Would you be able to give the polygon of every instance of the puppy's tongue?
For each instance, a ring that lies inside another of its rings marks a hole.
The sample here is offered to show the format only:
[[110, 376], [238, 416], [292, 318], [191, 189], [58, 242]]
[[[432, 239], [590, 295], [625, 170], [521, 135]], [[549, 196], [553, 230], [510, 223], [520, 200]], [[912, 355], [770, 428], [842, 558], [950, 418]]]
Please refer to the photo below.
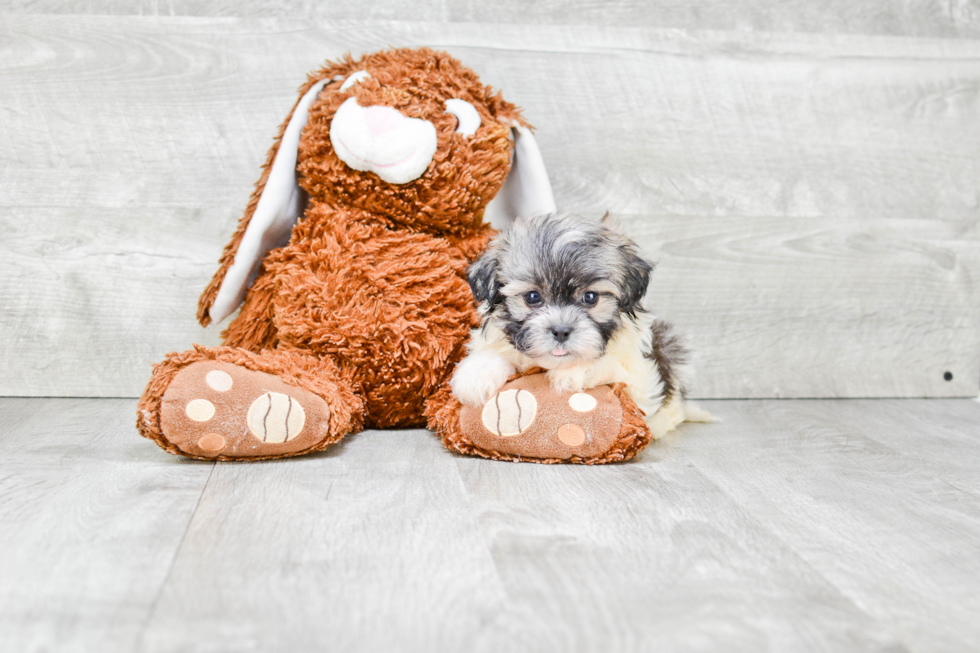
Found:
[[554, 356], [563, 356], [567, 354], [567, 350], [563, 348], [557, 348], [553, 350], [552, 350], [551, 354]]

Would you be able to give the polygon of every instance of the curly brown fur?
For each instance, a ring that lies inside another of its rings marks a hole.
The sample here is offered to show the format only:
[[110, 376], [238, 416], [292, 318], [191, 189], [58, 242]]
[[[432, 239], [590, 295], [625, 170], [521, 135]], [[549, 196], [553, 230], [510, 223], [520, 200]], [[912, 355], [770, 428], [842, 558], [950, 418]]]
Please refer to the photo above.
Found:
[[[300, 184], [312, 200], [364, 211], [350, 215], [353, 220], [441, 235], [461, 237], [482, 229], [482, 210], [500, 188], [509, 169], [511, 147], [506, 121], [524, 122], [517, 107], [504, 101], [500, 93], [482, 84], [476, 74], [445, 53], [425, 48], [387, 50], [355, 59], [349, 54], [311, 74], [299, 90], [300, 98], [320, 80], [330, 79], [310, 110], [299, 153]], [[439, 143], [435, 159], [426, 174], [410, 184], [392, 185], [369, 173], [352, 170], [336, 156], [328, 136], [331, 119], [342, 102], [353, 94], [362, 106], [379, 105], [394, 107], [409, 117], [425, 117], [436, 125]], [[220, 267], [199, 300], [198, 319], [205, 327], [211, 322], [208, 312], [234, 259], [266, 184], [281, 139], [297, 105], [298, 99], [278, 132], [241, 221], [221, 257]], [[444, 111], [443, 102], [450, 98], [465, 99], [474, 105], [484, 122], [479, 132], [467, 141], [455, 133], [455, 119]], [[372, 77], [352, 87], [346, 94], [338, 92], [345, 78], [356, 70], [369, 70]]]
[[[448, 378], [464, 354], [469, 332], [480, 323], [467, 282], [467, 268], [484, 250], [494, 231], [482, 222], [487, 204], [501, 190], [515, 149], [512, 126], [523, 122], [518, 109], [447, 54], [425, 48], [389, 50], [355, 59], [348, 55], [312, 74], [300, 89], [300, 98], [280, 129], [243, 217], [220, 259], [220, 267], [200, 298], [198, 319], [208, 325], [216, 301], [220, 306], [214, 315], [226, 315], [240, 301], [246, 276], [243, 271], [255, 273], [239, 313], [223, 333], [225, 346], [171, 354], [157, 367], [141, 401], [137, 428], [172, 454], [178, 452], [161, 425], [161, 411], [178, 411], [173, 431], [194, 440], [190, 454], [213, 452], [209, 459], [225, 460], [229, 451], [262, 457], [296, 455], [329, 446], [345, 433], [365, 427], [439, 426], [447, 447], [506, 460], [562, 461], [539, 448], [540, 456], [513, 456], [472, 445], [453, 422], [453, 397], [448, 392]], [[329, 437], [302, 451], [264, 456], [275, 449], [208, 449], [203, 443], [241, 429], [256, 385], [281, 380], [318, 396], [296, 395], [311, 408], [309, 414], [323, 414]], [[596, 464], [630, 458], [651, 439], [640, 411], [620, 386], [602, 396], [604, 410], [623, 418], [604, 421], [603, 439], [594, 441], [588, 455], [571, 456], [571, 463]], [[204, 386], [180, 385], [209, 367], [196, 364], [208, 360], [228, 366], [226, 375], [239, 374], [219, 404], [228, 411], [213, 419], [206, 416], [199, 437], [180, 387], [209, 392]], [[389, 127], [378, 127], [378, 116], [389, 116], [391, 123], [425, 130], [424, 140], [410, 143], [415, 148], [403, 158], [371, 159]], [[284, 167], [275, 160], [287, 132], [292, 144], [298, 139], [295, 168]], [[409, 174], [390, 172], [430, 145], [435, 152]], [[262, 250], [256, 255], [253, 236], [281, 218], [267, 241], [262, 233]], [[288, 181], [289, 212], [275, 213]], [[356, 152], [343, 138], [346, 133], [369, 144]], [[301, 102], [308, 121], [289, 123]], [[255, 214], [268, 184], [274, 198]], [[276, 248], [298, 210], [288, 243]]]
[[[220, 351], [221, 359], [251, 369], [256, 365], [319, 394], [313, 376], [342, 389], [351, 408], [347, 428], [424, 426], [424, 401], [444, 385], [455, 363], [462, 358], [469, 330], [479, 323], [466, 280], [466, 267], [482, 252], [494, 231], [482, 221], [485, 207], [501, 187], [509, 171], [513, 146], [511, 124], [523, 122], [519, 110], [448, 54], [423, 48], [388, 50], [356, 58], [348, 55], [312, 73], [298, 91], [300, 99], [321, 82], [326, 82], [313, 100], [299, 141], [296, 169], [306, 205], [287, 245], [269, 251], [259, 268], [239, 313], [222, 334], [225, 347], [172, 354], [155, 369], [140, 406], [138, 426], [142, 433], [170, 451], [159, 425], [160, 401], [174, 375], [184, 366]], [[415, 179], [405, 183], [387, 183], [374, 173], [352, 169], [334, 151], [330, 136], [331, 123], [340, 104], [355, 97], [360, 106], [395, 108], [408, 118], [425, 119], [435, 127], [437, 146], [430, 165]], [[220, 266], [200, 298], [198, 318], [202, 325], [210, 323], [210, 310], [235, 259], [264, 192], [283, 136], [299, 104], [299, 98], [279, 129], [242, 219], [220, 258]], [[457, 117], [445, 110], [448, 98], [468, 101], [482, 120], [478, 130], [468, 135], [457, 133]], [[346, 79], [356, 71], [367, 71], [370, 76], [342, 91]]]

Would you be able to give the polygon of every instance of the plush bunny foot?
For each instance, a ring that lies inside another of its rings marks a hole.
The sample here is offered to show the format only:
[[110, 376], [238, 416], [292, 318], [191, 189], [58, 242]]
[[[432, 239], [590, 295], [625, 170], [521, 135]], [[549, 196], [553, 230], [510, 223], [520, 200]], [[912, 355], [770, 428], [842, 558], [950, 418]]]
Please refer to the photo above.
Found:
[[[350, 404], [336, 386], [305, 387], [304, 370], [293, 370], [297, 377], [288, 379], [261, 368], [290, 367], [289, 356], [284, 359], [273, 352], [257, 355], [230, 348], [223, 348], [229, 350], [208, 358], [175, 362], [172, 357], [158, 367], [143, 399], [138, 424], [142, 433], [170, 452], [200, 459], [251, 460], [292, 456], [322, 449], [339, 440], [352, 428]], [[151, 390], [162, 384], [153, 381], [163, 381], [166, 385], [158, 397]], [[202, 348], [195, 353], [216, 353]]]
[[601, 464], [629, 459], [649, 443], [651, 436], [640, 411], [620, 387], [601, 386], [577, 393], [564, 393], [553, 390], [544, 374], [533, 374], [510, 381], [482, 407], [463, 406], [447, 391], [434, 397], [430, 417], [430, 427], [439, 432], [446, 446], [459, 452], [496, 459], [549, 463]]

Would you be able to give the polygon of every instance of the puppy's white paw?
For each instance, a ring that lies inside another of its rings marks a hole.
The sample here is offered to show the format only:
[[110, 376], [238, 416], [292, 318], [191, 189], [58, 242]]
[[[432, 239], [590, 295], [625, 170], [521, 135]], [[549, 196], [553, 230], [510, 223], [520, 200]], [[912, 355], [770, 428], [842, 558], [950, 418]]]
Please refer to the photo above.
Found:
[[552, 387], [555, 391], [563, 393], [574, 392], [581, 392], [585, 387], [585, 372], [583, 367], [573, 367], [569, 368], [562, 368], [550, 369], [546, 373]]
[[684, 421], [684, 405], [683, 400], [674, 399], [664, 404], [651, 416], [646, 420], [653, 439], [658, 440], [671, 431]]
[[653, 440], [659, 440], [671, 430], [675, 427], [670, 417], [663, 413], [659, 412], [646, 420]]
[[479, 352], [470, 355], [462, 361], [457, 366], [450, 383], [453, 393], [462, 404], [473, 406], [482, 406], [505, 384], [507, 380], [516, 370], [508, 361], [496, 354]]

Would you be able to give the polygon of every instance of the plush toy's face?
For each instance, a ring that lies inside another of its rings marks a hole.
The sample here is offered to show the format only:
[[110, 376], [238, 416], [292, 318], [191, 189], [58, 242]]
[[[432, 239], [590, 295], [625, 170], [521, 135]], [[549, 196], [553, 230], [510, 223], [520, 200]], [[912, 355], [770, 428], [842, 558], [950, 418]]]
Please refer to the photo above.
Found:
[[512, 147], [509, 124], [521, 118], [517, 110], [480, 82], [474, 73], [446, 54], [425, 49], [387, 51], [348, 61], [332, 70], [333, 80], [326, 84], [311, 108], [299, 151], [300, 184], [312, 197], [374, 214], [401, 226], [420, 231], [461, 234], [480, 226], [483, 209], [499, 190], [509, 170]]

